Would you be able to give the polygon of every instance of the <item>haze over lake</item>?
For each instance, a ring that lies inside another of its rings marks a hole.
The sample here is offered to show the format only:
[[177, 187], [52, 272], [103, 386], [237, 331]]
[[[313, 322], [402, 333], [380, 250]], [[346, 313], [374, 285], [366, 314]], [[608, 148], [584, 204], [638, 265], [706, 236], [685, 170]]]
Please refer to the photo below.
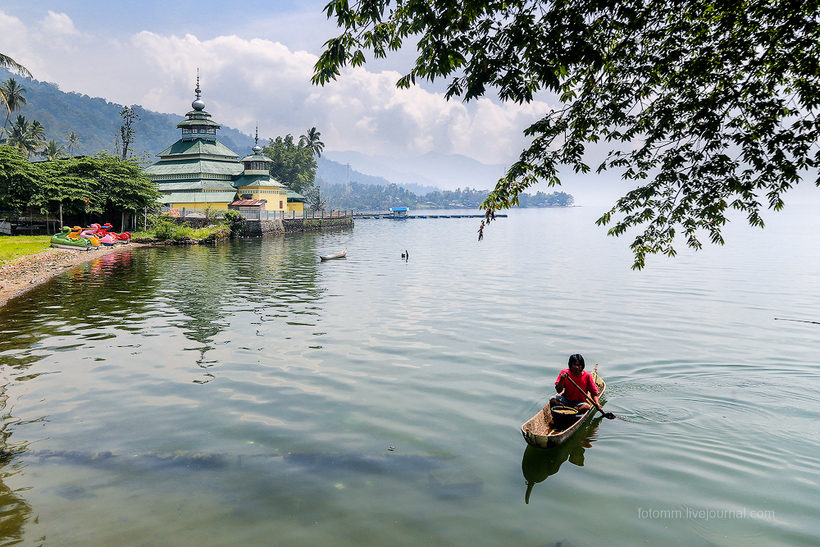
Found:
[[[783, 213], [766, 215], [766, 230], [744, 227], [740, 218], [726, 230], [727, 245], [694, 252], [681, 248], [678, 258], [652, 257], [645, 271], [632, 271], [627, 239], [608, 238], [594, 223], [602, 207], [515, 210], [490, 225], [477, 243], [478, 219], [359, 220], [352, 230], [242, 240], [214, 247], [142, 249], [105, 257], [61, 275], [0, 308], [3, 429], [0, 536], [5, 544], [77, 546], [82, 545], [480, 546], [607, 545], [709, 546], [818, 544], [820, 418], [817, 404], [820, 258], [815, 239], [820, 221], [810, 207], [792, 206]], [[518, 428], [549, 400], [555, 378], [571, 353], [580, 353], [608, 382], [606, 409], [620, 418], [594, 422], [560, 450], [529, 452]], [[317, 256], [346, 249], [348, 258], [321, 263]]]

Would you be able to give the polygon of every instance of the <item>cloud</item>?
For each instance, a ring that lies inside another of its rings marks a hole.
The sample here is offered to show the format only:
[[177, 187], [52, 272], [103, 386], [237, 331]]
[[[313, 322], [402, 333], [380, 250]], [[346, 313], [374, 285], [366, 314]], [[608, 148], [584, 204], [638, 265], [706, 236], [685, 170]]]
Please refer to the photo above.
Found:
[[[368, 154], [411, 156], [433, 151], [445, 154], [462, 154], [486, 163], [513, 162], [526, 144], [521, 130], [546, 113], [550, 106], [541, 101], [526, 105], [504, 104], [485, 98], [467, 104], [445, 100], [443, 94], [416, 86], [406, 90], [394, 87], [400, 73], [389, 70], [370, 72], [367, 66], [344, 70], [339, 79], [319, 88], [309, 83], [317, 55], [304, 51], [295, 51], [278, 41], [225, 35], [203, 40], [192, 34], [168, 35], [145, 31], [114, 40], [77, 29], [68, 14], [50, 11], [28, 29], [22, 21], [0, 13], [0, 52], [17, 54], [38, 79], [58, 83], [65, 91], [75, 91], [122, 104], [139, 104], [150, 110], [184, 115], [193, 99], [197, 69], [201, 70], [203, 99], [214, 120], [252, 135], [258, 122], [260, 135], [266, 138], [290, 133], [297, 136], [313, 125], [319, 129], [328, 150], [352, 150]], [[7, 51], [13, 40], [19, 49]]]
[[67, 14], [54, 12], [49, 10], [47, 16], [40, 23], [40, 29], [44, 36], [48, 36], [50, 40], [62, 36], [81, 36], [82, 34], [76, 29], [72, 20]]
[[25, 66], [31, 70], [33, 65], [38, 62], [39, 57], [33, 53], [30, 42], [30, 33], [23, 21], [16, 17], [8, 15], [0, 10], [0, 52], [12, 58], [17, 62]]
[[405, 90], [394, 87], [400, 74], [392, 71], [370, 72], [363, 67], [344, 70], [339, 79], [321, 87], [310, 85], [310, 79], [317, 56], [303, 51], [292, 51], [281, 43], [263, 39], [246, 39], [235, 36], [221, 36], [205, 41], [193, 36], [164, 36], [144, 31], [132, 37], [132, 45], [144, 55], [143, 63], [153, 69], [152, 86], [137, 102], [152, 110], [181, 112], [193, 98], [192, 90], [197, 67], [201, 69], [203, 97], [207, 109], [217, 121], [251, 134], [258, 122], [261, 134], [271, 137], [288, 133], [298, 135], [314, 125], [319, 129], [329, 150], [353, 150], [369, 154], [415, 155], [433, 151], [462, 154], [489, 163], [508, 161], [517, 156], [524, 144], [521, 130], [544, 114], [549, 106], [541, 102], [525, 105], [499, 104], [484, 98], [471, 104], [445, 100], [442, 94], [430, 92], [417, 86]]

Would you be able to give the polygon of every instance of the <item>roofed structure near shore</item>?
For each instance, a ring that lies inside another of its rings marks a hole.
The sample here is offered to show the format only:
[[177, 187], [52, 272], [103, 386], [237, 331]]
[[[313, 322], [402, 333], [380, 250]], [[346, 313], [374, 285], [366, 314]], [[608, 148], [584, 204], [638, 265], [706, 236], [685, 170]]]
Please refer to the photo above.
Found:
[[[258, 131], [252, 154], [240, 160], [238, 154], [219, 141], [216, 136], [221, 126], [206, 112], [197, 77], [196, 98], [192, 103], [192, 109], [177, 126], [181, 131], [181, 139], [157, 155], [161, 159], [144, 170], [147, 176], [155, 183], [162, 196], [159, 201], [171, 207], [180, 208], [226, 210], [231, 203], [239, 199], [262, 199], [267, 200], [266, 211], [288, 211], [288, 189], [270, 176], [269, 168], [272, 161], [261, 153], [262, 149], [258, 145]], [[295, 208], [302, 209], [302, 204], [298, 203]]]

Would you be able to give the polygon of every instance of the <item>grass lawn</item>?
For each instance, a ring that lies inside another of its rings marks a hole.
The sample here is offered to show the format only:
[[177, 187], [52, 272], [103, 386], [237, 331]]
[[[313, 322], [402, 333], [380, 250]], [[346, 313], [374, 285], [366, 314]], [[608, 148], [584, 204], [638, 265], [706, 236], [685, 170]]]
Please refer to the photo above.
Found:
[[0, 265], [19, 257], [36, 253], [49, 249], [51, 236], [47, 235], [41, 236], [0, 236]]

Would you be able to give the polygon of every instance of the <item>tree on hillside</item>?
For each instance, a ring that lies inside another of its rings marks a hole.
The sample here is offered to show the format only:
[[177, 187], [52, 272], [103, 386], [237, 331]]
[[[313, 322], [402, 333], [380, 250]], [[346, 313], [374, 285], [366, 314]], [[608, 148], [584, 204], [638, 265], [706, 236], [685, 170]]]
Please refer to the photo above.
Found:
[[300, 144], [303, 144], [309, 147], [317, 157], [321, 157], [324, 146], [324, 144], [320, 139], [321, 133], [317, 130], [315, 126], [307, 130], [306, 134], [300, 136]]
[[521, 207], [563, 207], [572, 206], [574, 202], [574, 196], [561, 192], [554, 192], [549, 194], [539, 191], [534, 195], [530, 195], [526, 193], [519, 194], [519, 202]]
[[13, 112], [21, 109], [21, 107], [28, 104], [24, 95], [27, 91], [26, 88], [17, 83], [16, 79], [12, 78], [8, 78], [0, 87], [0, 94], [3, 98], [3, 102], [7, 109], [7, 113], [3, 127], [5, 129]]
[[122, 148], [121, 160], [128, 159], [129, 147], [134, 141], [136, 136], [134, 125], [140, 118], [136, 111], [136, 105], [132, 105], [131, 107], [124, 107], [120, 112], [123, 122], [119, 130], [119, 137]]
[[263, 154], [273, 161], [270, 168], [270, 173], [273, 178], [286, 185], [294, 192], [302, 193], [314, 184], [317, 165], [314, 155], [313, 149], [308, 146], [301, 140], [298, 144], [294, 143], [292, 134], [288, 134], [284, 138], [280, 136], [275, 139], [270, 139], [268, 146], [263, 147]]
[[406, 88], [421, 79], [449, 78], [446, 96], [468, 101], [485, 95], [493, 87], [503, 101], [532, 102], [540, 91], [552, 92], [559, 105], [523, 131], [532, 140], [483, 204], [489, 219], [495, 210], [517, 205], [520, 192], [539, 181], [558, 186], [561, 165], [581, 174], [590, 171], [587, 147], [600, 143], [610, 150], [596, 170], [614, 169], [637, 185], [597, 221], [611, 227], [608, 234], [618, 236], [634, 228], [640, 232], [632, 242], [636, 268], [642, 268], [649, 253], [675, 254], [674, 244], [679, 231], [689, 247], [700, 248], [703, 232], [714, 243], [721, 243], [728, 208], [742, 211], [751, 225], [762, 226], [761, 208], [782, 209], [784, 193], [820, 164], [818, 109], [820, 105], [820, 0], [794, 2], [787, 0], [620, 0], [547, 2], [527, 0], [439, 0], [432, 2], [376, 0], [362, 3], [331, 0], [324, 10], [343, 30], [338, 37], [328, 40], [315, 68], [314, 83], [323, 84], [339, 76], [341, 67], [365, 64], [365, 50], [380, 58], [400, 49], [407, 38], [416, 44], [418, 55], [413, 66], [396, 84]]
[[77, 148], [80, 142], [80, 137], [73, 131], [71, 131], [68, 136], [69, 150], [69, 155], [73, 157], [75, 148]]
[[42, 150], [39, 151], [39, 155], [50, 161], [53, 161], [62, 158], [68, 157], [65, 151], [65, 146], [52, 139], [47, 142]]
[[303, 193], [310, 210], [315, 211], [321, 211], [327, 208], [327, 201], [322, 196], [320, 187], [313, 185]]
[[45, 133], [45, 129], [39, 121], [35, 120], [30, 122], [22, 115], [18, 115], [16, 120], [7, 131], [8, 135], [7, 144], [22, 151], [28, 158], [44, 145]]

